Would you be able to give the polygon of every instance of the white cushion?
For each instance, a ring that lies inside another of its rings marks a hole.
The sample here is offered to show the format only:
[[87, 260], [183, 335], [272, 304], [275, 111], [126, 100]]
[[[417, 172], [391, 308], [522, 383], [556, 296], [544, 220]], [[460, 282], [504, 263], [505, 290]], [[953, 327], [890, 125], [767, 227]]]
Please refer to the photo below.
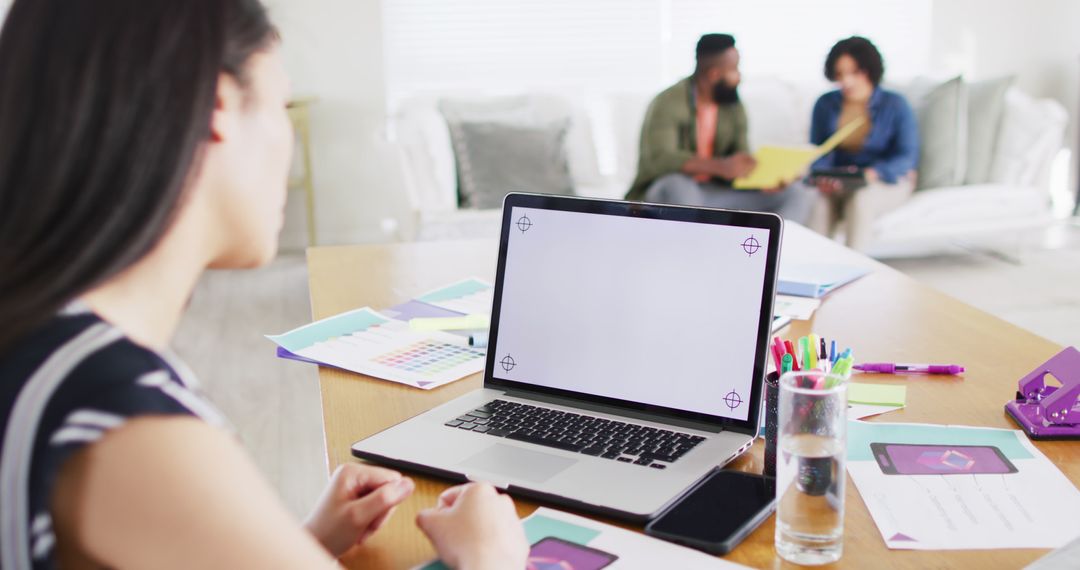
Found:
[[941, 235], [963, 233], [982, 226], [1009, 226], [1034, 220], [1042, 220], [1048, 212], [1049, 196], [1045, 191], [1035, 188], [993, 184], [982, 184], [917, 191], [903, 206], [881, 217], [874, 223], [873, 230], [875, 240], [903, 238], [908, 235], [921, 235], [934, 234]]
[[990, 174], [990, 182], [1016, 186], [1044, 186], [1047, 182], [1046, 177], [1049, 170], [1049, 165], [1062, 143], [1068, 119], [1067, 112], [1059, 103], [1048, 99], [1037, 100], [1015, 89], [1011, 89], [1006, 93], [1004, 110]]
[[445, 120], [431, 102], [413, 101], [405, 104], [395, 117], [393, 127], [404, 164], [404, 174], [410, 201], [415, 209], [429, 211], [451, 211], [457, 209], [457, 173], [449, 130]]
[[652, 92], [621, 92], [613, 94], [608, 98], [607, 113], [604, 121], [612, 134], [613, 152], [615, 165], [614, 178], [623, 182], [625, 186], [624, 194], [629, 188], [636, 175], [640, 144], [640, 135], [645, 113], [651, 101], [657, 94]]

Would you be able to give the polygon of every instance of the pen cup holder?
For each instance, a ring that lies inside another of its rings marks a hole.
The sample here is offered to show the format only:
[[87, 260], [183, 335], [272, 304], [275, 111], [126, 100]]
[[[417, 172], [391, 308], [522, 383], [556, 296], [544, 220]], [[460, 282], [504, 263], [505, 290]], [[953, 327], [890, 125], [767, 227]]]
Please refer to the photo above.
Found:
[[763, 476], [776, 477], [778, 418], [779, 386], [779, 373], [771, 372], [766, 376], [764, 384], [765, 419], [765, 443]]

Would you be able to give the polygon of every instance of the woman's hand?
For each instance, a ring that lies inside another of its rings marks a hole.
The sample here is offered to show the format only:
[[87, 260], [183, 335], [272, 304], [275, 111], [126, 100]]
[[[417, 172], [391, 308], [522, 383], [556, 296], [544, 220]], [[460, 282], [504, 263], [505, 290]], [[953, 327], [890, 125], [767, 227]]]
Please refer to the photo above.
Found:
[[334, 557], [340, 557], [352, 546], [363, 542], [381, 527], [393, 512], [394, 508], [410, 495], [414, 489], [413, 481], [397, 472], [377, 467], [354, 463], [340, 465], [331, 478], [330, 483], [314, 510], [305, 523], [307, 528]]
[[439, 497], [437, 506], [421, 511], [417, 517], [417, 524], [432, 542], [442, 561], [457, 570], [513, 569], [525, 567], [529, 547], [512, 501], [508, 496], [498, 494], [491, 485], [480, 483], [470, 483], [448, 489]]
[[843, 189], [843, 182], [840, 178], [825, 176], [819, 176], [814, 179], [815, 186], [822, 194], [831, 195], [838, 193]]

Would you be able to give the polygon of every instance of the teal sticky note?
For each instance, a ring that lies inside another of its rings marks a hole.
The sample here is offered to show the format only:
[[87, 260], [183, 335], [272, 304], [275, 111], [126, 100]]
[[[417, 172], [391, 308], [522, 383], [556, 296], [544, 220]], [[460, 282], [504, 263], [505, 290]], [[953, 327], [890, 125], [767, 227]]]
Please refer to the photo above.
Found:
[[552, 537], [559, 538], [576, 544], [585, 545], [597, 537], [601, 531], [580, 526], [539, 515], [534, 515], [523, 522], [528, 542], [532, 545], [543, 538]]
[[906, 386], [898, 385], [855, 383], [849, 383], [847, 399], [851, 403], [887, 406], [904, 406], [906, 401]]
[[[550, 518], [540, 515], [534, 515], [523, 521], [527, 542], [533, 544], [547, 537], [556, 537], [576, 544], [585, 545], [600, 535], [601, 531], [579, 526], [574, 524]], [[437, 560], [424, 566], [419, 570], [450, 570], [441, 561]]]

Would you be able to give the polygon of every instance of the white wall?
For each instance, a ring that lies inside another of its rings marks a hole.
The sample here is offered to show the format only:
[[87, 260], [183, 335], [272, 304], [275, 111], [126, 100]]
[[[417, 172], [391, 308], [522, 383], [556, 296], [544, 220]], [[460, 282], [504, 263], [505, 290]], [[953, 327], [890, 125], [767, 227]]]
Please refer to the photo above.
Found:
[[[389, 237], [379, 227], [386, 217], [404, 217], [407, 202], [402, 193], [397, 170], [386, 166], [393, 161], [382, 141], [385, 111], [385, 72], [383, 63], [381, 2], [377, 0], [265, 0], [283, 38], [282, 51], [296, 96], [313, 96], [319, 99], [311, 108], [312, 153], [319, 244], [383, 241]], [[296, 191], [291, 193], [282, 247], [306, 244], [303, 193]]]
[[[1012, 75], [1016, 76], [1016, 86], [1031, 96], [1056, 99], [1069, 112], [1069, 127], [1065, 141], [1075, 158], [1078, 138], [1077, 116], [1080, 105], [1080, 2], [1071, 0], [934, 0], [932, 53], [939, 71], [961, 73], [973, 80]], [[1066, 188], [1056, 189], [1071, 196], [1076, 187], [1076, 166], [1074, 161]]]
[[1070, 110], [1077, 106], [1076, 90], [1080, 66], [1080, 2], [1072, 0], [934, 0], [932, 53], [942, 68], [962, 72], [972, 80], [1016, 74], [1018, 87], [1032, 95], [1056, 98]]

